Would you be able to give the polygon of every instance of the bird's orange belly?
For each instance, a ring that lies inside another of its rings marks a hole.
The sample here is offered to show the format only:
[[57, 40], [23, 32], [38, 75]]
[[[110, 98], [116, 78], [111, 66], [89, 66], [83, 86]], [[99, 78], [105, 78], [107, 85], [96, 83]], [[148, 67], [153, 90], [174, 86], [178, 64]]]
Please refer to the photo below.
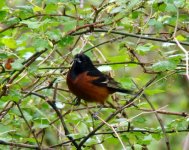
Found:
[[[95, 86], [97, 85], [92, 84], [91, 78], [86, 75], [88, 74], [84, 73], [80, 75], [79, 75], [77, 79], [73, 81], [67, 81], [68, 87], [72, 93], [76, 95], [77, 97], [82, 99], [88, 102], [95, 102], [99, 103], [104, 104], [105, 100], [108, 98], [109, 94], [109, 90], [105, 87]], [[95, 78], [92, 79], [95, 80]], [[67, 80], [69, 80], [68, 78]]]

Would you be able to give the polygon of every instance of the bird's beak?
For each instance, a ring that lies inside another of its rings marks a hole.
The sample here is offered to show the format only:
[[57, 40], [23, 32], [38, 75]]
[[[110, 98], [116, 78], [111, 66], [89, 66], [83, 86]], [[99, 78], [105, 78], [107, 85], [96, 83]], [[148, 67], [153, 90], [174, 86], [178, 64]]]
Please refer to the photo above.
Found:
[[82, 63], [80, 62], [82, 61], [78, 58], [74, 58], [74, 62]]

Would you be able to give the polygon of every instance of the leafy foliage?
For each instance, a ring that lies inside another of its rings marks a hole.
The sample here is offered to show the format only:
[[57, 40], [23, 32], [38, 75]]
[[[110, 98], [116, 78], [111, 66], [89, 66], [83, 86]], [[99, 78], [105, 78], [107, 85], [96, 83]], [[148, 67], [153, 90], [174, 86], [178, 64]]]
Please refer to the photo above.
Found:
[[[141, 149], [171, 149], [175, 150], [184, 148], [183, 140], [187, 139], [188, 125], [188, 104], [189, 91], [188, 80], [185, 76], [188, 54], [187, 49], [189, 45], [188, 29], [189, 14], [188, 16], [189, 2], [184, 0], [111, 0], [107, 1], [63, 0], [40, 0], [26, 1], [22, 0], [8, 1], [2, 0], [0, 4], [0, 106], [0, 149], [10, 149], [19, 147], [25, 149], [43, 149], [47, 148], [60, 149], [89, 149], [93, 148], [100, 149]], [[98, 111], [97, 104], [82, 102], [80, 106], [73, 106], [74, 95], [69, 92], [65, 81], [67, 72], [75, 54], [82, 51], [87, 54], [102, 71], [109, 73], [126, 88], [131, 89], [135, 92], [134, 96], [117, 93], [109, 98], [105, 106], [99, 113], [99, 120], [95, 120], [91, 117], [92, 113]]]

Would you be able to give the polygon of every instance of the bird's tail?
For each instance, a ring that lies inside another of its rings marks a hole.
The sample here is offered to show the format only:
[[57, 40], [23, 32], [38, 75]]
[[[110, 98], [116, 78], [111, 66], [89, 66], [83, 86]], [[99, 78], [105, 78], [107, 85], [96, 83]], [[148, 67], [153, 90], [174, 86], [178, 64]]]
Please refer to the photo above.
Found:
[[129, 94], [134, 94], [134, 91], [122, 88], [119, 88], [115, 89], [117, 93], [118, 92]]

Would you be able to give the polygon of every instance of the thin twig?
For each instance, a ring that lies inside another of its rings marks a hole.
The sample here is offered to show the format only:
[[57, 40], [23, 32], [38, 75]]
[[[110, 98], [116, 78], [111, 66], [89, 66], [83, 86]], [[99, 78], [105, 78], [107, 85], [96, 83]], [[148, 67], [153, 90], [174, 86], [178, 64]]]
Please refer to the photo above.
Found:
[[[170, 150], [170, 146], [169, 139], [166, 133], [162, 119], [161, 119], [156, 111], [155, 107], [153, 105], [146, 95], [147, 94], [144, 94], [142, 95], [147, 102], [150, 106], [154, 113], [162, 129], [164, 135], [167, 148], [167, 150]], [[139, 88], [135, 82], [133, 80], [133, 82], [137, 88]]]
[[[126, 108], [132, 105], [135, 101], [143, 92], [143, 91], [155, 81], [157, 77], [157, 74], [155, 77], [148, 81], [144, 87], [135, 94], [135, 96], [130, 99], [129, 102], [128, 102], [119, 109], [117, 110], [109, 116], [106, 118], [105, 122], [107, 122], [111, 120], [113, 118], [119, 113]], [[104, 124], [103, 122], [98, 126], [83, 139], [80, 143], [78, 147], [78, 150], [80, 150], [86, 141], [92, 136], [101, 128], [105, 125]]]
[[96, 117], [109, 127], [110, 127], [115, 134], [119, 140], [124, 150], [126, 150], [126, 148], [122, 141], [120, 137], [114, 128], [114, 127], [109, 124], [97, 115], [96, 116]]
[[[139, 38], [149, 40], [163, 42], [172, 43], [176, 44], [177, 43], [173, 40], [159, 38], [149, 37], [141, 35], [131, 33], [127, 33], [114, 30], [108, 31], [110, 30], [100, 29], [95, 29], [92, 31], [88, 30], [80, 32], [77, 32], [70, 35], [74, 36], [84, 34], [91, 32], [98, 32], [111, 33], [120, 35], [124, 35], [130, 37]], [[187, 42], [179, 42], [183, 45], [189, 46], [189, 43]]]
[[41, 146], [40, 145], [39, 141], [38, 141], [36, 136], [34, 130], [32, 130], [32, 129], [24, 115], [18, 103], [16, 102], [14, 102], [16, 105], [20, 113], [26, 124], [30, 130], [30, 131], [32, 134], [37, 144], [39, 149], [40, 149]]

